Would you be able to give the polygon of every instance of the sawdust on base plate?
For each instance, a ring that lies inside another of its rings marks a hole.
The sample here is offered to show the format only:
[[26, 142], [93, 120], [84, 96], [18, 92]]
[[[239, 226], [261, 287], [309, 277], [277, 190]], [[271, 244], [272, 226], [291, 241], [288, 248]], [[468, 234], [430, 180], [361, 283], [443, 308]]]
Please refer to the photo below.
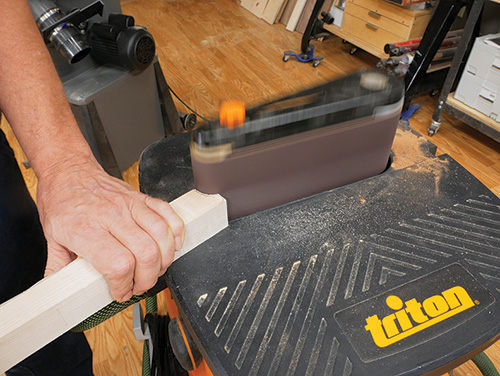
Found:
[[433, 163], [429, 163], [431, 160], [425, 150], [424, 146], [428, 142], [424, 137], [418, 136], [412, 132], [409, 128], [398, 128], [393, 144], [392, 150], [394, 155], [393, 160], [392, 167], [397, 170], [403, 169], [411, 166], [415, 166], [411, 171], [415, 173], [430, 173], [434, 175], [435, 189], [435, 193], [438, 194], [440, 182], [444, 174], [448, 171], [449, 161], [435, 158]]
[[416, 136], [409, 128], [398, 128], [395, 137], [392, 148], [394, 154], [392, 166], [394, 169], [399, 170], [428, 160], [429, 158], [424, 150], [424, 146], [428, 141], [423, 137]]

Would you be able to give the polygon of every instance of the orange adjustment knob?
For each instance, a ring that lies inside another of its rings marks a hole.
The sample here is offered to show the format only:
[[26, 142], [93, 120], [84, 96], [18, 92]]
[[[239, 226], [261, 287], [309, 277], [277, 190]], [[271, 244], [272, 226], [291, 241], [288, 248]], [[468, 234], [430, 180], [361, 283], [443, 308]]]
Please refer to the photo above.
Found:
[[227, 127], [228, 129], [232, 129], [237, 126], [239, 127], [243, 126], [245, 119], [245, 105], [243, 102], [236, 100], [226, 100], [221, 103], [219, 114], [219, 118], [221, 126]]

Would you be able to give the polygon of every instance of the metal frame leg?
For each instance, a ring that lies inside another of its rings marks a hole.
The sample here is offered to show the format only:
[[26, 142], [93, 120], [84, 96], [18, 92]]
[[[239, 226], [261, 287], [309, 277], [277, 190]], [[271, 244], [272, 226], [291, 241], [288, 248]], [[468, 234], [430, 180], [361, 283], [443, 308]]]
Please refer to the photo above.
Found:
[[452, 88], [461, 66], [463, 60], [470, 45], [471, 40], [474, 34], [474, 30], [480, 17], [485, 0], [474, 0], [465, 25], [463, 34], [458, 45], [452, 64], [450, 68], [439, 97], [438, 102], [432, 117], [432, 122], [429, 128], [429, 135], [433, 135], [439, 128], [442, 122], [441, 115], [448, 96]]
[[406, 93], [410, 92], [416, 83], [427, 70], [431, 62], [452, 25], [461, 8], [467, 4], [469, 0], [441, 0], [438, 4], [425, 32], [421, 42], [416, 52], [413, 60], [405, 77], [405, 83]]

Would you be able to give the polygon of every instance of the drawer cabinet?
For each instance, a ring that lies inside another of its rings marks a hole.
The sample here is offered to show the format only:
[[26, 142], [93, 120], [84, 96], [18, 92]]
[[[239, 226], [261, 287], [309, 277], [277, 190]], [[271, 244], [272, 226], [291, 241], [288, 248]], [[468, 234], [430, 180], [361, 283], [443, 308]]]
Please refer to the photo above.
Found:
[[383, 50], [384, 44], [418, 38], [422, 36], [426, 28], [432, 14], [432, 9], [420, 10], [413, 10], [382, 0], [348, 0], [346, 4], [341, 28], [334, 25], [326, 25], [325, 28], [344, 39], [374, 55], [383, 58], [387, 57]]

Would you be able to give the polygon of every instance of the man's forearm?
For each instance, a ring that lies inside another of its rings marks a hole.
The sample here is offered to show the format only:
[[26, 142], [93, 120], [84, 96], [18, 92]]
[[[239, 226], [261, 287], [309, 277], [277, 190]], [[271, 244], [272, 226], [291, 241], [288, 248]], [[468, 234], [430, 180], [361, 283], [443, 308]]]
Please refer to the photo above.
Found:
[[36, 174], [39, 178], [51, 172], [64, 160], [66, 167], [80, 163], [84, 160], [93, 161], [92, 153], [79, 130], [68, 104], [63, 88], [46, 47], [35, 23], [29, 7], [26, 1], [0, 0], [0, 81], [0, 108], [6, 116], [30, 162]]
[[119, 300], [126, 300], [133, 294], [141, 294], [153, 286], [159, 275], [163, 274], [174, 258], [174, 251], [181, 249], [184, 235], [184, 226], [182, 221], [167, 203], [141, 194], [125, 183], [106, 174], [94, 158], [74, 119], [58, 76], [32, 16], [26, 0], [0, 0], [0, 109], [4, 112], [32, 166], [38, 178], [37, 201], [40, 218], [47, 242], [48, 254], [46, 273], [57, 271], [79, 256], [86, 258], [107, 280], [113, 296]]

